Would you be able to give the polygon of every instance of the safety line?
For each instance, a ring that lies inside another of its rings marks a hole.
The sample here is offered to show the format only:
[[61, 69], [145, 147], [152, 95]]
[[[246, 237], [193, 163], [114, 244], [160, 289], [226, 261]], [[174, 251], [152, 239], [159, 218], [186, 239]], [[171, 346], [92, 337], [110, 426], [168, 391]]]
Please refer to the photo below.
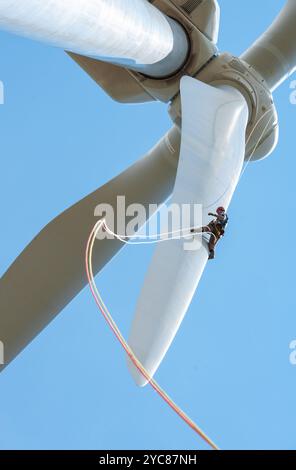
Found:
[[[208, 241], [207, 235], [213, 235], [217, 241], [217, 238], [214, 233], [210, 231], [202, 232], [203, 231], [198, 232], [196, 231], [185, 234], [184, 232], [190, 231], [194, 228], [184, 228], [177, 230], [169, 232], [164, 232], [159, 234], [149, 235], [125, 235], [116, 233], [109, 228], [107, 224], [105, 219], [100, 219], [103, 220], [102, 228], [108, 233], [113, 236], [120, 241], [128, 245], [146, 245], [160, 243], [173, 240], [177, 240], [191, 238], [200, 235]], [[137, 242], [129, 241], [135, 239], [142, 240]], [[179, 236], [169, 237], [174, 234], [179, 234]], [[201, 228], [196, 228], [193, 230], [201, 230]]]
[[158, 384], [150, 375], [135, 355], [122, 334], [105, 304], [104, 303], [96, 285], [92, 266], [93, 250], [97, 234], [104, 224], [104, 220], [100, 220], [95, 225], [90, 234], [87, 244], [85, 256], [85, 263], [87, 276], [91, 292], [97, 305], [110, 328], [134, 365], [156, 392], [187, 425], [195, 432], [214, 450], [219, 450], [218, 446], [208, 437], [205, 433], [170, 397]]
[[[262, 138], [270, 123], [273, 118], [273, 114], [272, 114], [269, 119], [266, 125], [261, 133], [256, 145], [255, 145], [253, 150], [248, 158], [245, 163], [240, 174], [237, 184], [238, 185], [252, 159], [252, 158], [258, 147], [261, 139]], [[256, 125], [252, 130], [246, 142], [245, 146], [247, 146], [255, 131], [260, 123], [265, 117], [268, 114], [273, 112], [273, 110], [269, 109], [262, 115], [256, 124]], [[210, 209], [213, 206], [218, 204], [223, 197], [227, 192], [230, 186], [233, 179], [234, 179], [234, 175], [231, 179], [229, 184], [223, 193], [213, 202], [207, 206], [204, 207], [204, 210]]]

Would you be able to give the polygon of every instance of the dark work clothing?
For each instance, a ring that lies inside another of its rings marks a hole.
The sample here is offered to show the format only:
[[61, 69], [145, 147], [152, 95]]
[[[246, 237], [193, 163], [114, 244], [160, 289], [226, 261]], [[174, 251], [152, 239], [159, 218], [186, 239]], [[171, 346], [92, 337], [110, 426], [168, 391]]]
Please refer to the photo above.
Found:
[[211, 213], [208, 215], [212, 215], [217, 218], [216, 219], [211, 221], [206, 227], [203, 227], [202, 231], [204, 232], [211, 233], [210, 239], [208, 244], [210, 253], [210, 259], [214, 259], [214, 254], [215, 246], [222, 236], [224, 236], [226, 227], [229, 219], [226, 213], [223, 219], [224, 220], [220, 220], [217, 215], [218, 214], [211, 214]]

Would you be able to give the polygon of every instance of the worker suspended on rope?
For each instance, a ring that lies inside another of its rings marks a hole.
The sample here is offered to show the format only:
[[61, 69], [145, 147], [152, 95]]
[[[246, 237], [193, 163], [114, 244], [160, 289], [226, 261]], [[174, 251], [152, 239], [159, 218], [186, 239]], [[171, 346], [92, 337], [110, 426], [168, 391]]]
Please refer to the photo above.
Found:
[[207, 214], [216, 218], [210, 222], [207, 226], [202, 227], [202, 229], [191, 229], [191, 233], [197, 233], [201, 231], [204, 233], [211, 233], [210, 238], [208, 243], [209, 251], [209, 259], [215, 259], [215, 247], [218, 242], [223, 235], [224, 237], [226, 227], [229, 219], [224, 207], [217, 207], [216, 214], [212, 213]]

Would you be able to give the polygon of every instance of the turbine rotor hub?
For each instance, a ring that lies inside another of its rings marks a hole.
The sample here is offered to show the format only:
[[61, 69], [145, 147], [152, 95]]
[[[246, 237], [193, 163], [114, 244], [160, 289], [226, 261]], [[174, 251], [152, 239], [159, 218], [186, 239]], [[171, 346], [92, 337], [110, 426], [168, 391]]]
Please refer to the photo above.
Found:
[[[278, 118], [272, 94], [262, 76], [252, 67], [241, 59], [233, 56], [228, 53], [223, 53], [217, 57], [193, 77], [199, 80], [213, 86], [227, 85], [236, 88], [245, 98], [249, 108], [249, 119], [246, 134], [246, 160], [259, 160], [268, 156], [274, 149], [278, 141]], [[181, 109], [180, 94], [172, 102], [169, 109], [169, 113], [173, 121], [180, 126], [181, 122]]]

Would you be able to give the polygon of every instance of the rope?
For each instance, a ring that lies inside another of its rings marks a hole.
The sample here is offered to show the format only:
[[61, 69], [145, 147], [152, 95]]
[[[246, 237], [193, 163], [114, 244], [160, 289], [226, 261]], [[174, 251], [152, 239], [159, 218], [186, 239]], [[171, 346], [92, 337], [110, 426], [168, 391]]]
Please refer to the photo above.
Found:
[[85, 263], [87, 276], [91, 292], [97, 305], [110, 328], [115, 336], [130, 359], [135, 366], [157, 393], [185, 423], [209, 445], [213, 450], [220, 450], [217, 446], [205, 433], [170, 397], [158, 384], [150, 375], [135, 355], [121, 333], [108, 309], [104, 303], [95, 283], [92, 265], [93, 249], [97, 234], [106, 221], [100, 220], [95, 225], [90, 234], [87, 244], [85, 256]]
[[[242, 170], [238, 180], [237, 185], [238, 185], [246, 170], [251, 161], [252, 158], [259, 145], [260, 141], [268, 127], [270, 123], [273, 118], [273, 114], [272, 113], [258, 140], [256, 145], [255, 145], [253, 150], [247, 160]], [[256, 124], [256, 125], [252, 130], [247, 140], [245, 145], [247, 146], [255, 131], [257, 127], [267, 114], [274, 112], [271, 108], [262, 115]], [[206, 210], [219, 203], [220, 201], [227, 192], [231, 184], [231, 182], [234, 178], [233, 176], [229, 184], [223, 193], [213, 202], [204, 208]]]
[[[199, 232], [196, 230], [203, 230], [200, 228], [194, 228], [196, 229], [189, 228], [185, 228], [169, 232], [162, 233], [153, 235], [131, 235], [129, 236], [116, 233], [111, 230], [106, 223], [105, 219], [101, 219], [103, 223], [102, 224], [102, 228], [108, 233], [113, 236], [120, 241], [128, 245], [140, 245], [153, 244], [165, 242], [170, 240], [185, 239], [200, 235], [208, 241], [206, 235], [213, 235], [217, 242], [217, 238], [215, 234], [209, 230], [205, 232]], [[142, 241], [136, 242], [129, 241], [133, 239], [142, 239]], [[179, 236], [171, 237], [169, 235], [179, 234]], [[190, 233], [185, 234], [183, 233], [189, 231]], [[194, 229], [194, 233], [190, 231]], [[208, 226], [204, 227], [208, 229]]]
[[[195, 422], [182, 410], [158, 384], [151, 376], [134, 354], [123, 336], [99, 293], [95, 282], [92, 265], [93, 250], [96, 237], [100, 229], [103, 228], [110, 234], [114, 236], [119, 240], [126, 244], [145, 244], [158, 243], [170, 240], [182, 238], [186, 238], [197, 235], [203, 236], [205, 234], [196, 232], [188, 234], [184, 234], [188, 229], [184, 229], [176, 231], [159, 234], [150, 237], [137, 235], [128, 237], [124, 235], [115, 234], [107, 225], [105, 219], [97, 222], [92, 230], [87, 243], [85, 258], [86, 272], [91, 292], [97, 305], [110, 328], [124, 350], [134, 365], [152, 387], [158, 394], [184, 422], [214, 450], [220, 450], [217, 446]], [[268, 127], [273, 116], [271, 116], [266, 125], [255, 147], [241, 173], [238, 183], [246, 170], [259, 144], [261, 138]], [[219, 201], [227, 191], [231, 183], [219, 198], [206, 208], [210, 207]], [[137, 242], [129, 242], [131, 238], [145, 239], [145, 241]], [[162, 238], [178, 233], [179, 237], [166, 238]], [[272, 112], [269, 109], [260, 119], [257, 124], [258, 125], [268, 112]], [[247, 145], [255, 130], [254, 127], [246, 144]], [[149, 239], [161, 237], [161, 239], [146, 241]], [[212, 232], [206, 232], [208, 235]]]

